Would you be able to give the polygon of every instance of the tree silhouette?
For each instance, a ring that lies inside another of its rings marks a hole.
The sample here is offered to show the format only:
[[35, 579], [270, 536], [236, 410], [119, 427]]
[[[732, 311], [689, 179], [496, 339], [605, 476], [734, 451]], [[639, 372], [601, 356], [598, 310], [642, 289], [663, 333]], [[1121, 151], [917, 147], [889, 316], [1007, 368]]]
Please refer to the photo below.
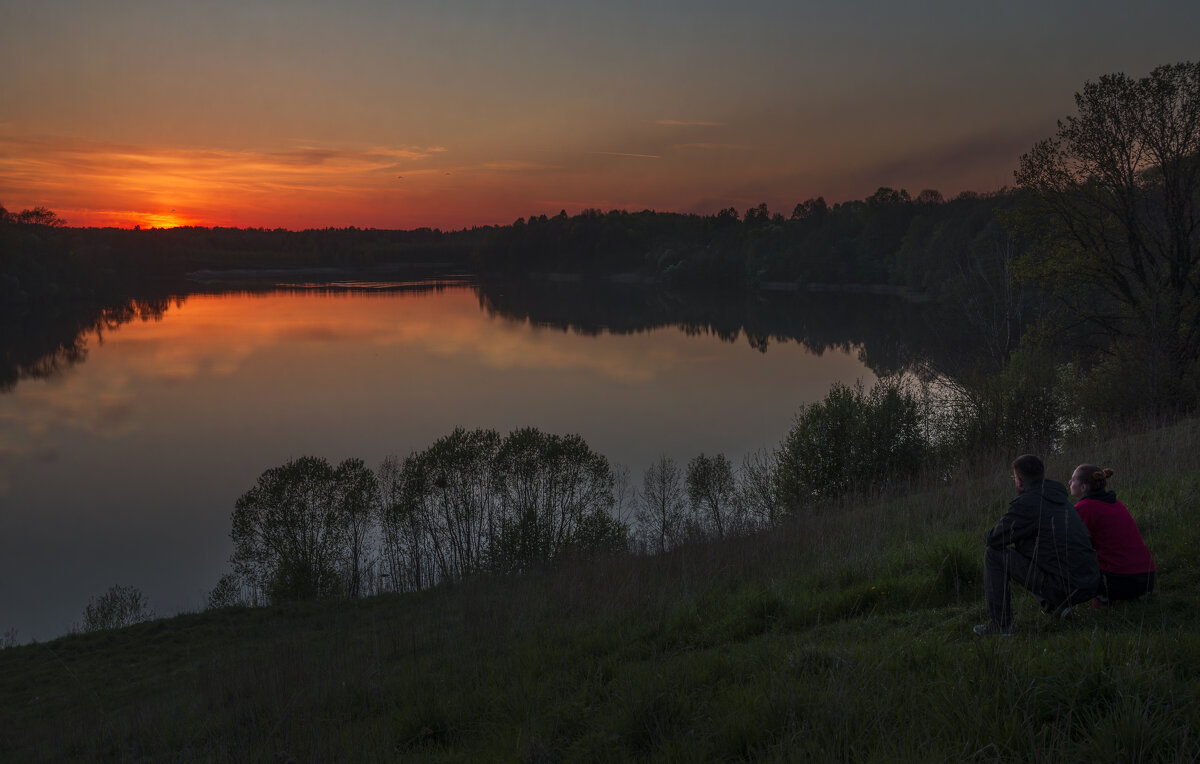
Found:
[[1060, 121], [1056, 135], [1040, 142], [1021, 159], [1016, 182], [1033, 192], [1024, 222], [1039, 239], [1025, 262], [1027, 276], [1053, 288], [1078, 316], [1111, 341], [1110, 351], [1124, 357], [1123, 372], [1143, 378], [1152, 401], [1165, 408], [1190, 407], [1197, 402], [1196, 361], [1200, 354], [1200, 64], [1185, 63], [1156, 67], [1146, 78], [1133, 79], [1120, 72], [1087, 83], [1075, 97], [1077, 114]]

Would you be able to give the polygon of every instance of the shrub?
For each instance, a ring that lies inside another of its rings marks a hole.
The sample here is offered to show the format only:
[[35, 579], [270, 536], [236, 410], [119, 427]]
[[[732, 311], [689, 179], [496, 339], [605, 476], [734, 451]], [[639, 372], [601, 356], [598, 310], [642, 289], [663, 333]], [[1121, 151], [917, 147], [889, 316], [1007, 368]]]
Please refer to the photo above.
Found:
[[102, 595], [93, 598], [85, 609], [81, 631], [90, 632], [123, 627], [154, 619], [155, 615], [143, 593], [137, 587], [114, 585]]
[[878, 490], [916, 476], [926, 463], [930, 450], [920, 401], [902, 379], [881, 379], [867, 394], [860, 381], [851, 387], [835, 383], [824, 400], [803, 407], [780, 447], [774, 485], [779, 503], [789, 509], [837, 498], [853, 490]]

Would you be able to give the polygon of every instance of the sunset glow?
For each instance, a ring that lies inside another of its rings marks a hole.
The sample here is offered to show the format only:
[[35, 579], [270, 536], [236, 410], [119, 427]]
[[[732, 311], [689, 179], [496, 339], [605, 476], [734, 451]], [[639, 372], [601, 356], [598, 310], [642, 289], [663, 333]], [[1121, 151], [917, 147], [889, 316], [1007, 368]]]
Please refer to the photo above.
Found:
[[1109, 72], [1145, 73], [1154, 65], [1193, 57], [1200, 5], [1091, 3], [1085, 19], [1071, 9], [1023, 1], [990, 11], [937, 2], [910, 9], [882, 3], [815, 9], [760, 0], [742, 6], [525, 3], [509, 9], [475, 2], [417, 8], [361, 2], [267, 6], [220, 1], [199, 7], [131, 2], [109, 7], [65, 1], [0, 4], [0, 201], [9, 211], [46, 205], [75, 226], [169, 226], [458, 228], [589, 208], [711, 213], [730, 206], [743, 210], [763, 202], [782, 212], [817, 194], [832, 202], [867, 197], [879, 187], [940, 190], [945, 197], [1009, 186], [1020, 155], [1052, 130], [1083, 82]]

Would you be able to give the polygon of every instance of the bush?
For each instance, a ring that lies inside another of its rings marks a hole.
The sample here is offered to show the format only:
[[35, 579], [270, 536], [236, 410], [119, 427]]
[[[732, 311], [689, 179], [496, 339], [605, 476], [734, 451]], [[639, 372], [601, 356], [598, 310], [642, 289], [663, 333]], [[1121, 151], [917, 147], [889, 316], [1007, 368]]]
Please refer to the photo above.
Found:
[[87, 632], [119, 628], [154, 619], [155, 615], [143, 593], [135, 587], [115, 585], [98, 597], [93, 597], [85, 609], [82, 627], [82, 631]]
[[902, 379], [882, 379], [866, 394], [860, 381], [851, 388], [836, 382], [824, 400], [802, 407], [780, 448], [774, 485], [780, 505], [790, 509], [838, 498], [853, 490], [880, 490], [894, 483], [915, 477], [924, 466], [931, 452], [920, 401]]
[[1039, 453], [1053, 452], [1067, 434], [1087, 423], [1080, 421], [1077, 390], [1079, 385], [1075, 366], [1058, 361], [1051, 345], [1052, 338], [1039, 339], [1040, 335], [1032, 334], [1026, 337], [1000, 374], [979, 374], [969, 383], [960, 386], [951, 407], [953, 411], [943, 433], [943, 439], [950, 448], [960, 451], [971, 451], [998, 446], [1007, 453], [1034, 452]]

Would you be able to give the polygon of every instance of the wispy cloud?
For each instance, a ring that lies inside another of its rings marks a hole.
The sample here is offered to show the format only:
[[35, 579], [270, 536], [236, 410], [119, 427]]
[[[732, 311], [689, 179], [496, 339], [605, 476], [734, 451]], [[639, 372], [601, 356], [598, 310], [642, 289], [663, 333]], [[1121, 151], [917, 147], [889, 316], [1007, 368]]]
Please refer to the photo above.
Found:
[[[385, 188], [397, 174], [425, 168], [448, 151], [442, 146], [375, 146], [346, 148], [302, 142], [277, 150], [180, 149], [148, 147], [73, 139], [17, 136], [0, 132], [0, 183], [10, 204], [39, 204], [44, 199], [56, 199], [54, 206], [75, 224], [124, 225], [175, 225], [199, 222], [184, 211], [212, 207], [216, 200], [240, 199], [243, 203], [254, 195], [278, 195], [282, 192], [341, 194]], [[175, 207], [181, 211], [169, 220], [153, 217]], [[96, 198], [103, 198], [107, 211], [98, 209]], [[111, 215], [112, 210], [138, 210]]]
[[661, 155], [651, 154], [603, 151], [592, 151], [593, 154], [609, 156], [625, 157], [647, 159], [660, 159]]
[[728, 143], [701, 142], [697, 143], [690, 143], [676, 144], [674, 148], [685, 149], [708, 150], [748, 150], [752, 148], [748, 145]]

